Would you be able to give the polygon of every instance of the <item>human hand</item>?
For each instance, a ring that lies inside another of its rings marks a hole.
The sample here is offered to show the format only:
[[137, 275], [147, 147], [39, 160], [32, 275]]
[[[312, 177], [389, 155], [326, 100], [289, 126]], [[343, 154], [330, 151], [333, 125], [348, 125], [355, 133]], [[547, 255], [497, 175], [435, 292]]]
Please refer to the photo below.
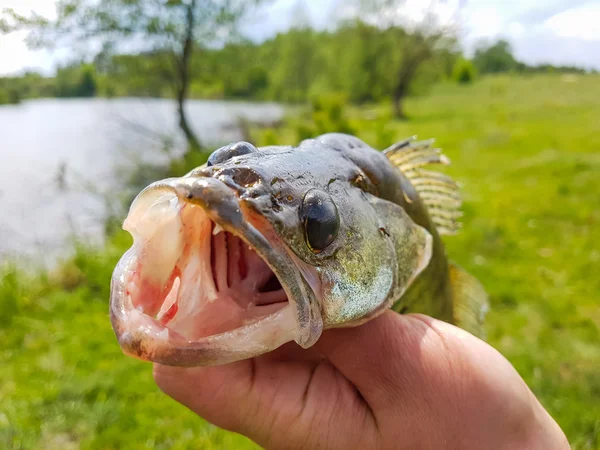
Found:
[[223, 366], [187, 369], [155, 365], [155, 381], [164, 392], [217, 426], [243, 434], [266, 448], [283, 449], [368, 449], [569, 449], [569, 444], [560, 428], [544, 409], [509, 362], [490, 346], [466, 332], [446, 323], [421, 315], [401, 315], [387, 310], [379, 317], [359, 327], [326, 331], [313, 348], [304, 351], [293, 343], [260, 357]]

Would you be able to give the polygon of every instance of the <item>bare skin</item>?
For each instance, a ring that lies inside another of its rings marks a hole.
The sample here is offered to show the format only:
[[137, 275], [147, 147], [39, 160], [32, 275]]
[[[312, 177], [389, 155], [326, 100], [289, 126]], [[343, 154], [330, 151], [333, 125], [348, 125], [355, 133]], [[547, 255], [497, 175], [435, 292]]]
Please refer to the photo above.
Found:
[[570, 449], [567, 439], [557, 424], [544, 409], [509, 362], [488, 344], [449, 324], [421, 315], [401, 315], [388, 311], [360, 327], [327, 331], [313, 348], [304, 351], [292, 343], [270, 354], [224, 366], [187, 369], [155, 365], [154, 372], [156, 384], [167, 394], [217, 426], [246, 435], [265, 448], [282, 449], [483, 449]]

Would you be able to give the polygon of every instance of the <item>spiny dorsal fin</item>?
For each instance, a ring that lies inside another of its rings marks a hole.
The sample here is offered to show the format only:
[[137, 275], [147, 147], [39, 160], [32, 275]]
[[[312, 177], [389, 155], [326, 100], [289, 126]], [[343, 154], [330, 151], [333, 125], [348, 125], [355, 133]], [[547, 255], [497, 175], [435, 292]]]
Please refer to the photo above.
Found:
[[430, 216], [440, 234], [449, 235], [455, 234], [460, 228], [460, 224], [457, 220], [462, 214], [459, 209], [462, 204], [458, 186], [451, 178], [444, 174], [423, 169], [428, 164], [439, 164], [448, 165], [451, 161], [437, 148], [433, 148], [434, 139], [419, 141], [414, 136], [393, 145], [384, 151], [391, 163], [398, 167], [411, 182], [419, 194], [420, 198], [426, 206]]

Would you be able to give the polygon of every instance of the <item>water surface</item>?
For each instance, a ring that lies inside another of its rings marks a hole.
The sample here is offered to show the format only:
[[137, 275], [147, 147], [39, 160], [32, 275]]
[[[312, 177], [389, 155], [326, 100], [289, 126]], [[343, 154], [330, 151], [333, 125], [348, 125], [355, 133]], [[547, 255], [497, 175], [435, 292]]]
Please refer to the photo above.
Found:
[[[184, 149], [184, 142], [178, 131], [174, 102], [161, 99], [85, 99], [68, 100], [49, 99], [30, 101], [14, 106], [0, 106], [0, 260], [7, 257], [29, 255], [49, 263], [59, 254], [73, 233], [92, 241], [101, 241], [108, 208], [103, 195], [118, 190], [129, 167], [142, 161], [160, 163], [169, 157], [163, 149], [165, 144], [171, 154], [176, 154]], [[204, 142], [215, 145], [241, 138], [236, 126], [238, 116], [252, 120], [271, 121], [281, 118], [283, 111], [279, 105], [212, 101], [190, 101], [187, 107], [191, 124]]]

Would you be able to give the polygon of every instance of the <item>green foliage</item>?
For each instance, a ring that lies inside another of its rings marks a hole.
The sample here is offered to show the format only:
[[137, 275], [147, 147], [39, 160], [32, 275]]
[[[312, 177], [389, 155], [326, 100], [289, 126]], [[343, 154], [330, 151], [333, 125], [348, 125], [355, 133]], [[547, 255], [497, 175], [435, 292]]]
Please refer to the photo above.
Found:
[[12, 89], [8, 91], [8, 103], [11, 104], [18, 104], [21, 102], [21, 98], [20, 94], [17, 90], [13, 89]]
[[[27, 41], [31, 47], [53, 47], [59, 45], [72, 46], [73, 42], [82, 43], [91, 41], [103, 44], [103, 49], [96, 59], [102, 67], [115, 46], [123, 48], [132, 42], [137, 47], [141, 47], [145, 50], [143, 54], [151, 63], [160, 62], [155, 70], [143, 73], [155, 79], [160, 77], [161, 85], [168, 85], [170, 95], [176, 97], [178, 104], [177, 112], [179, 126], [187, 140], [189, 149], [200, 150], [202, 146], [187, 120], [184, 104], [188, 97], [191, 78], [190, 71], [191, 59], [198, 46], [210, 47], [220, 44], [235, 32], [237, 25], [253, 7], [266, 0], [254, 0], [250, 2], [243, 0], [172, 0], [166, 1], [144, 0], [140, 1], [124, 0], [99, 1], [91, 0], [64, 0], [56, 4], [56, 18], [49, 19], [33, 13], [29, 16], [22, 16], [11, 9], [5, 10], [0, 18], [0, 33], [24, 30], [28, 32]], [[76, 89], [69, 89], [70, 84], [57, 73], [57, 96], [94, 96], [97, 89], [96, 81], [91, 71], [84, 71]], [[113, 83], [107, 83], [106, 94], [115, 95]], [[252, 83], [258, 86], [263, 82], [255, 73]]]
[[476, 66], [480, 73], [496, 73], [513, 71], [517, 69], [517, 62], [512, 53], [511, 45], [506, 40], [500, 40], [492, 45], [488, 45], [484, 44], [479, 46], [476, 50], [473, 60], [474, 65]]
[[[488, 341], [508, 358], [566, 433], [574, 449], [593, 450], [600, 448], [600, 380], [597, 369], [600, 365], [600, 310], [598, 306], [600, 279], [596, 273], [600, 258], [600, 211], [597, 206], [600, 189], [598, 181], [600, 137], [596, 131], [600, 105], [590, 93], [600, 89], [600, 77], [590, 75], [571, 80], [559, 75], [537, 75], [523, 78], [500, 76], [483, 78], [477, 83], [461, 87], [449, 83], [436, 86], [430, 97], [407, 100], [411, 123], [390, 119], [388, 104], [370, 108], [348, 108], [345, 114], [359, 136], [380, 149], [415, 133], [421, 138], [435, 137], [453, 163], [447, 170], [462, 185], [464, 226], [457, 236], [444, 238], [449, 257], [481, 280], [491, 298], [491, 310], [487, 319]], [[279, 131], [279, 141], [288, 143], [295, 128], [293, 121]]]
[[2, 288], [0, 291], [0, 307], [4, 313], [0, 317], [0, 328], [6, 328], [10, 326], [14, 318], [19, 311], [19, 301], [23, 296], [24, 292], [23, 288], [26, 284], [21, 281], [23, 275], [19, 273], [16, 267], [10, 266], [2, 267], [0, 280]]
[[5, 104], [19, 104], [21, 101], [21, 97], [19, 92], [15, 88], [5, 89], [0, 89], [0, 105]]
[[382, 108], [378, 111], [373, 111], [373, 116], [369, 117], [371, 120], [373, 133], [373, 137], [371, 143], [374, 147], [374, 148], [382, 150], [389, 147], [394, 140], [396, 134], [396, 130], [394, 124], [391, 106], [387, 108]]
[[585, 69], [569, 66], [557, 66], [546, 64], [531, 66], [521, 62], [517, 61], [513, 55], [511, 47], [507, 41], [500, 40], [492, 44], [481, 42], [476, 50], [473, 62], [479, 72], [483, 74], [496, 73], [516, 72], [529, 74], [538, 73], [545, 73], [550, 74], [554, 73], [577, 74], [585, 74]]
[[[515, 60], [508, 42], [482, 43], [477, 49], [472, 64], [462, 58], [455, 38], [441, 29], [421, 27], [411, 31], [390, 24], [375, 26], [356, 19], [341, 23], [330, 32], [311, 29], [300, 6], [293, 17], [296, 26], [262, 43], [247, 42], [232, 31], [250, 7], [260, 2], [230, 1], [225, 12], [216, 7], [220, 1], [170, 1], [166, 2], [118, 0], [107, 2], [88, 0], [71, 0], [58, 3], [58, 20], [49, 21], [37, 16], [24, 17], [9, 11], [3, 14], [4, 31], [24, 29], [30, 31], [30, 40], [45, 46], [58, 45], [66, 39], [84, 41], [93, 38], [104, 45], [91, 64], [72, 64], [60, 70], [55, 79], [47, 79], [35, 74], [27, 74], [22, 82], [18, 79], [0, 80], [0, 91], [15, 91], [20, 98], [87, 96], [100, 95], [110, 97], [121, 96], [201, 98], [237, 98], [297, 103], [309, 102], [312, 97], [333, 92], [344, 92], [352, 104], [395, 100], [397, 113], [402, 114], [400, 100], [410, 95], [424, 95], [439, 81], [453, 79], [460, 83], [470, 83], [478, 73], [484, 74], [516, 71], [526, 73], [544, 72], [583, 73], [582, 69], [544, 65], [532, 67]], [[138, 54], [119, 53], [132, 36], [143, 37], [142, 51]], [[392, 5], [400, 2], [386, 0], [382, 2], [368, 2], [371, 13], [377, 13], [379, 4]], [[7, 102], [5, 92], [0, 94], [0, 101]], [[187, 20], [192, 13], [192, 28]], [[223, 42], [222, 36], [232, 37]]]
[[274, 48], [275, 66], [272, 70], [272, 97], [289, 102], [298, 102], [306, 99], [306, 95], [317, 69], [316, 63], [318, 55], [317, 51], [318, 41], [316, 33], [310, 28], [304, 29], [293, 29], [284, 34], [277, 35]]
[[[600, 380], [596, 369], [600, 366], [599, 264], [600, 216], [596, 201], [600, 195], [597, 120], [600, 108], [594, 96], [600, 85], [599, 76], [583, 76], [566, 84], [561, 75], [521, 77], [494, 76], [461, 88], [452, 83], [437, 85], [430, 97], [407, 100], [412, 119], [409, 124], [391, 118], [389, 104], [360, 108], [349, 107], [341, 95], [315, 97], [308, 112], [301, 117], [311, 134], [345, 127], [379, 149], [408, 136], [435, 137], [453, 163], [447, 171], [464, 186], [464, 228], [458, 236], [445, 239], [450, 257], [483, 282], [493, 305], [488, 318], [489, 342], [508, 358], [566, 432], [575, 450], [594, 450], [600, 447]], [[160, 393], [151, 379], [151, 366], [121, 355], [106, 312], [111, 273], [119, 257], [132, 241], [122, 230], [110, 237], [105, 248], [94, 249], [78, 244], [74, 255], [49, 275], [29, 276], [13, 267], [4, 267], [0, 280], [0, 449], [26, 449], [49, 448], [116, 449], [257, 448], [248, 440], [211, 426]], [[295, 143], [299, 119], [290, 119], [285, 127], [262, 132], [268, 143]], [[171, 174], [179, 175], [204, 162], [206, 155], [191, 153], [171, 166]]]
[[[523, 63], [519, 62], [517, 68], [518, 72], [528, 74], [541, 73], [552, 74], [556, 73], [571, 74], [585, 74], [586, 70], [579, 67], [571, 66], [557, 66], [549, 64], [543, 64], [531, 66]], [[589, 73], [595, 73], [593, 69]]]
[[322, 134], [333, 130], [337, 132], [344, 133], [353, 134], [354, 130], [349, 121], [346, 115], [347, 105], [347, 100], [345, 95], [337, 93], [331, 93], [313, 97], [310, 106], [310, 110], [305, 114], [292, 121], [298, 141], [315, 137]]
[[97, 90], [97, 84], [95, 70], [92, 65], [72, 65], [58, 69], [56, 77], [56, 95], [59, 97], [95, 97]]
[[[406, 48], [407, 34], [401, 27], [382, 29], [359, 22], [345, 23], [333, 32], [322, 32], [306, 27], [292, 29], [260, 44], [243, 41], [230, 42], [222, 47], [208, 47], [202, 42], [196, 42], [190, 59], [189, 78], [190, 85], [189, 96], [195, 98], [239, 98], [298, 103], [307, 102], [313, 97], [330, 92], [344, 92], [352, 103], [381, 101], [392, 97]], [[37, 79], [34, 84], [50, 83], [51, 91], [22, 93], [24, 98], [43, 96], [85, 96], [93, 94], [108, 96], [175, 97], [178, 85], [173, 83], [177, 76], [173, 69], [179, 65], [171, 50], [159, 47], [136, 55], [115, 53], [114, 46], [106, 45], [91, 64], [73, 64], [60, 69], [55, 79]], [[449, 77], [458, 54], [446, 46], [439, 46], [421, 66], [410, 84], [410, 94], [424, 94], [435, 82]]]
[[203, 165], [207, 160], [211, 153], [203, 152], [186, 152], [183, 156], [172, 160], [165, 177], [179, 177], [184, 175], [192, 169]]
[[21, 100], [30, 98], [53, 97], [57, 96], [54, 84], [54, 80], [46, 78], [34, 73], [27, 73], [20, 77], [10, 77], [0, 78], [0, 104], [4, 103], [15, 104], [20, 103]]
[[0, 105], [8, 104], [9, 103], [8, 98], [8, 93], [4, 90], [0, 90]]
[[175, 95], [166, 77], [165, 66], [169, 65], [168, 54], [156, 53], [141, 55], [122, 55], [108, 56], [103, 65], [103, 77], [107, 86], [111, 86], [113, 91], [113, 96], [158, 97], [167, 97]]
[[10, 103], [14, 104], [18, 103], [23, 99], [41, 98], [50, 97], [92, 97], [96, 95], [98, 90], [98, 76], [96, 75], [95, 66], [90, 64], [72, 64], [58, 69], [56, 77], [52, 78], [47, 78], [35, 73], [28, 73], [20, 77], [14, 77], [0, 78], [0, 104], [5, 103]]
[[281, 145], [280, 143], [278, 134], [276, 130], [271, 128], [266, 128], [268, 129], [263, 130], [258, 140], [260, 146], [264, 146]]
[[77, 91], [77, 96], [82, 97], [93, 97], [96, 95], [97, 87], [97, 83], [95, 79], [94, 68], [89, 66], [84, 68], [79, 84]]
[[477, 76], [477, 71], [473, 63], [469, 60], [462, 58], [456, 61], [452, 74], [452, 79], [459, 84], [472, 84]]

